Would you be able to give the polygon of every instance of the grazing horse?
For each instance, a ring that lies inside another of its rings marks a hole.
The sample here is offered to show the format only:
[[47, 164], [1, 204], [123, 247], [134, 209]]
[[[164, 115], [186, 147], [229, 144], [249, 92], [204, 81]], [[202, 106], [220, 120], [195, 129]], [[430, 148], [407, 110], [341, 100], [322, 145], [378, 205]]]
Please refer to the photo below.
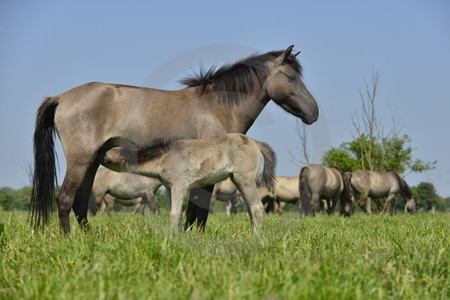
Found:
[[116, 201], [122, 204], [130, 206], [131, 205], [136, 204], [134, 214], [140, 213], [143, 214], [146, 205], [148, 204], [154, 213], [159, 213], [159, 207], [156, 202], [155, 193], [162, 183], [155, 179], [128, 173], [119, 173], [105, 168], [101, 168], [97, 170], [93, 185], [92, 192], [96, 205], [101, 205], [101, 211], [111, 212], [113, 206]]
[[[301, 80], [301, 66], [290, 46], [284, 51], [274, 51], [259, 55], [254, 55], [232, 64], [227, 64], [218, 69], [212, 68], [182, 81], [187, 87], [183, 89], [170, 91], [114, 84], [90, 83], [75, 88], [56, 96], [46, 98], [38, 109], [34, 137], [34, 165], [33, 186], [31, 200], [31, 222], [36, 227], [43, 227], [47, 224], [54, 205], [56, 177], [54, 136], [56, 131], [61, 142], [66, 159], [67, 167], [63, 183], [56, 197], [60, 227], [65, 234], [70, 232], [69, 214], [72, 208], [80, 225], [88, 225], [87, 215], [88, 201], [96, 171], [101, 162], [98, 154], [116, 146], [142, 147], [161, 139], [192, 139], [216, 136], [231, 132], [246, 133], [266, 105], [271, 100], [293, 115], [302, 119], [305, 124], [313, 124], [318, 118], [318, 105]], [[196, 222], [203, 229], [208, 215], [210, 195], [213, 187], [207, 187], [208, 193], [198, 189], [191, 192], [187, 210], [186, 227]]]
[[[412, 213], [416, 213], [416, 202], [408, 185], [398, 173], [392, 170], [381, 172], [362, 170], [357, 170], [357, 171], [345, 173], [344, 177], [350, 189], [351, 204], [353, 205], [355, 201], [355, 193], [359, 197], [358, 204], [365, 213], [370, 214], [371, 212], [371, 208], [366, 206], [366, 202], [369, 197], [375, 199], [387, 197], [382, 210], [382, 213], [386, 213], [389, 209], [392, 214], [396, 214], [395, 194], [400, 193], [405, 200], [408, 212]], [[391, 207], [391, 203], [394, 199], [394, 203]]]
[[341, 199], [341, 215], [350, 216], [350, 207], [347, 202], [348, 198], [348, 189], [343, 178], [343, 173], [338, 167], [326, 167], [321, 165], [313, 164], [303, 167], [301, 170], [299, 178], [299, 190], [301, 197], [300, 206], [300, 210], [305, 216], [314, 215], [314, 207], [319, 200], [324, 199], [327, 203], [327, 213], [331, 215], [334, 211], [338, 200]]
[[139, 214], [144, 214], [144, 211], [146, 203], [143, 201], [142, 197], [133, 199], [129, 199], [123, 200], [125, 199], [116, 198], [108, 194], [107, 193], [99, 204], [95, 204], [95, 209], [90, 209], [91, 213], [95, 216], [97, 213], [102, 214], [107, 213], [105, 214], [111, 215], [113, 209], [114, 203], [118, 203], [124, 206], [135, 206], [134, 215]]
[[262, 202], [266, 204], [266, 212], [272, 212], [276, 213], [281, 214], [284, 203], [296, 204], [300, 199], [299, 188], [299, 177], [297, 176], [288, 177], [284, 176], [276, 176], [275, 183], [274, 192], [270, 193], [263, 187], [259, 188], [259, 192], [261, 197]]
[[215, 184], [213, 192], [211, 198], [210, 207], [209, 211], [212, 212], [213, 211], [213, 207], [216, 201], [226, 202], [226, 212], [228, 216], [237, 212], [236, 206], [240, 199], [240, 195], [238, 190], [231, 180], [228, 179]]
[[270, 192], [273, 188], [276, 159], [275, 154], [269, 145], [254, 140], [244, 135], [235, 133], [231, 133], [212, 138], [172, 141], [162, 141], [144, 148], [113, 147], [101, 154], [101, 160], [103, 164], [115, 170], [129, 172], [158, 179], [165, 185], [171, 196], [171, 209], [170, 216], [171, 224], [174, 229], [179, 228], [181, 224], [182, 203], [185, 195], [190, 189], [214, 184], [226, 179], [230, 178], [241, 194], [248, 209], [253, 227], [258, 230], [262, 227], [264, 208], [257, 193], [257, 180], [261, 159], [264, 158], [264, 167], [261, 182]]

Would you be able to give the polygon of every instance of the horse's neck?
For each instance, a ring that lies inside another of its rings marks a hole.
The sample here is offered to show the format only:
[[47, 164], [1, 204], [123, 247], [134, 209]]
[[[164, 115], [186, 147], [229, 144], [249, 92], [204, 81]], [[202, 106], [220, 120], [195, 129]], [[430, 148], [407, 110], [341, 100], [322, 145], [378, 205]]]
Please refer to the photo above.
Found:
[[236, 105], [231, 109], [231, 116], [230, 120], [233, 120], [233, 124], [232, 129], [233, 132], [246, 133], [264, 108], [270, 99], [265, 91], [261, 89], [256, 89], [245, 97]]

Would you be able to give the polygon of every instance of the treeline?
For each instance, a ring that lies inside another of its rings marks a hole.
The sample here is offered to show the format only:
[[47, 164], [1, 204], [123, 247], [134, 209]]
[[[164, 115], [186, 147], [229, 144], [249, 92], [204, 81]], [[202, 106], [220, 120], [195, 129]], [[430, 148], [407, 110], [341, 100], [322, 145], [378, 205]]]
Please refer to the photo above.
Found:
[[[411, 188], [418, 205], [418, 210], [423, 212], [430, 211], [439, 211], [443, 212], [450, 211], [450, 197], [446, 198], [439, 196], [433, 184], [428, 182], [423, 182]], [[28, 211], [30, 207], [31, 187], [24, 187], [19, 189], [15, 189], [8, 187], [0, 187], [0, 210], [7, 211]], [[157, 195], [158, 203], [162, 209], [169, 209], [170, 205], [165, 192], [161, 190], [158, 190]], [[119, 204], [114, 205], [114, 211], [133, 211], [134, 208], [130, 207], [126, 207]], [[404, 205], [403, 199], [398, 199], [397, 204], [400, 211]]]

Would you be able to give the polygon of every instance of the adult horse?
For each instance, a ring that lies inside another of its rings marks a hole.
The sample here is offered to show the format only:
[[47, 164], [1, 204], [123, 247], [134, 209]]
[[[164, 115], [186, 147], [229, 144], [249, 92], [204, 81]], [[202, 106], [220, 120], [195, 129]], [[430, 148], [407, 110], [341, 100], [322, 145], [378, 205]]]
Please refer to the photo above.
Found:
[[[159, 213], [159, 207], [156, 201], [155, 193], [162, 184], [159, 180], [155, 179], [128, 173], [120, 173], [105, 168], [101, 168], [97, 170], [93, 185], [92, 192], [96, 206], [101, 205], [101, 210], [106, 210], [109, 214], [115, 201], [125, 205], [136, 205], [134, 214], [140, 213], [143, 214], [146, 205], [148, 204], [154, 213]], [[109, 198], [107, 195], [113, 196]]]
[[314, 207], [319, 200], [324, 199], [327, 203], [327, 213], [331, 215], [334, 211], [338, 200], [341, 199], [341, 214], [348, 216], [350, 215], [350, 206], [347, 202], [348, 198], [348, 188], [343, 178], [344, 173], [338, 167], [326, 167], [321, 165], [313, 164], [303, 167], [301, 170], [299, 178], [299, 191], [301, 196], [300, 207], [300, 211], [307, 216], [310, 215], [314, 215]]
[[299, 176], [286, 177], [288, 176], [276, 176], [275, 181], [274, 192], [270, 193], [264, 188], [259, 188], [259, 191], [261, 199], [266, 206], [266, 212], [272, 212], [281, 214], [284, 203], [296, 204], [300, 200], [299, 187]]
[[106, 194], [104, 198], [102, 198], [99, 204], [95, 204], [95, 208], [93, 209], [90, 208], [89, 211], [94, 215], [107, 213], [105, 214], [111, 215], [112, 213], [113, 207], [116, 202], [124, 206], [135, 206], [134, 215], [139, 214], [144, 214], [145, 207], [147, 204], [142, 197], [137, 198], [133, 199], [123, 199], [117, 198], [108, 194]]
[[[357, 203], [365, 213], [370, 214], [371, 210], [370, 206], [366, 208], [366, 202], [369, 197], [375, 199], [387, 197], [382, 210], [382, 213], [386, 213], [389, 209], [392, 214], [396, 214], [395, 194], [400, 193], [405, 200], [408, 212], [412, 213], [416, 213], [416, 202], [410, 188], [403, 178], [396, 172], [391, 170], [382, 172], [362, 170], [357, 170], [357, 171], [345, 173], [344, 178], [350, 188], [350, 194], [352, 206], [355, 201], [355, 193], [359, 198]], [[394, 199], [394, 203], [391, 207], [391, 203]]]
[[[140, 147], [162, 138], [168, 139], [175, 138], [191, 139], [218, 136], [229, 132], [246, 133], [265, 106], [271, 99], [285, 110], [308, 124], [314, 123], [318, 117], [318, 105], [301, 80], [302, 68], [290, 46], [284, 51], [274, 51], [259, 55], [254, 55], [232, 64], [227, 64], [216, 70], [212, 68], [182, 81], [187, 87], [181, 90], [169, 91], [115, 84], [91, 83], [80, 86], [54, 97], [47, 97], [38, 109], [34, 139], [35, 168], [31, 201], [31, 220], [35, 227], [43, 227], [47, 224], [54, 201], [56, 179], [54, 136], [56, 131], [60, 139], [67, 162], [67, 168], [63, 183], [56, 197], [60, 226], [65, 233], [70, 232], [69, 215], [72, 208], [80, 225], [87, 225], [88, 200], [97, 168], [101, 163], [98, 157], [98, 153], [116, 146], [127, 146]], [[210, 196], [213, 187], [209, 187], [207, 192], [198, 189], [191, 192], [187, 210], [186, 228], [196, 221], [203, 229], [207, 219]]]
[[232, 179], [228, 179], [215, 184], [213, 192], [211, 198], [209, 211], [212, 212], [214, 205], [216, 201], [226, 202], [226, 212], [228, 216], [237, 212], [237, 208], [236, 207], [240, 199], [240, 195], [238, 190], [231, 180]]

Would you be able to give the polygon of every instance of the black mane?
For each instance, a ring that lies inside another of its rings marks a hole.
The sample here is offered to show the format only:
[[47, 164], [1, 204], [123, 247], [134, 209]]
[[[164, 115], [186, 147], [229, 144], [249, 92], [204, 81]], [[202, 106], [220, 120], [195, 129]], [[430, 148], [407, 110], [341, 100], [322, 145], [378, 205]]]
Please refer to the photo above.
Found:
[[[265, 63], [272, 60], [281, 55], [285, 51], [273, 51], [263, 54], [255, 54], [231, 64], [227, 64], [217, 69], [216, 66], [212, 66], [208, 71], [201, 67], [199, 73], [191, 75], [179, 81], [182, 84], [188, 87], [193, 87], [197, 86], [201, 88], [201, 94], [203, 94], [207, 86], [211, 84], [211, 89], [216, 95], [222, 103], [231, 106], [237, 104], [244, 94], [248, 94], [254, 87], [254, 76], [260, 83], [264, 82], [270, 71]], [[302, 73], [302, 67], [294, 55], [291, 55], [285, 59], [285, 63], [289, 64], [301, 77]]]
[[413, 196], [412, 192], [410, 188], [406, 182], [397, 172], [393, 170], [389, 170], [389, 172], [392, 172], [395, 176], [396, 177], [399, 184], [400, 190], [401, 195], [407, 199], [411, 199]]

